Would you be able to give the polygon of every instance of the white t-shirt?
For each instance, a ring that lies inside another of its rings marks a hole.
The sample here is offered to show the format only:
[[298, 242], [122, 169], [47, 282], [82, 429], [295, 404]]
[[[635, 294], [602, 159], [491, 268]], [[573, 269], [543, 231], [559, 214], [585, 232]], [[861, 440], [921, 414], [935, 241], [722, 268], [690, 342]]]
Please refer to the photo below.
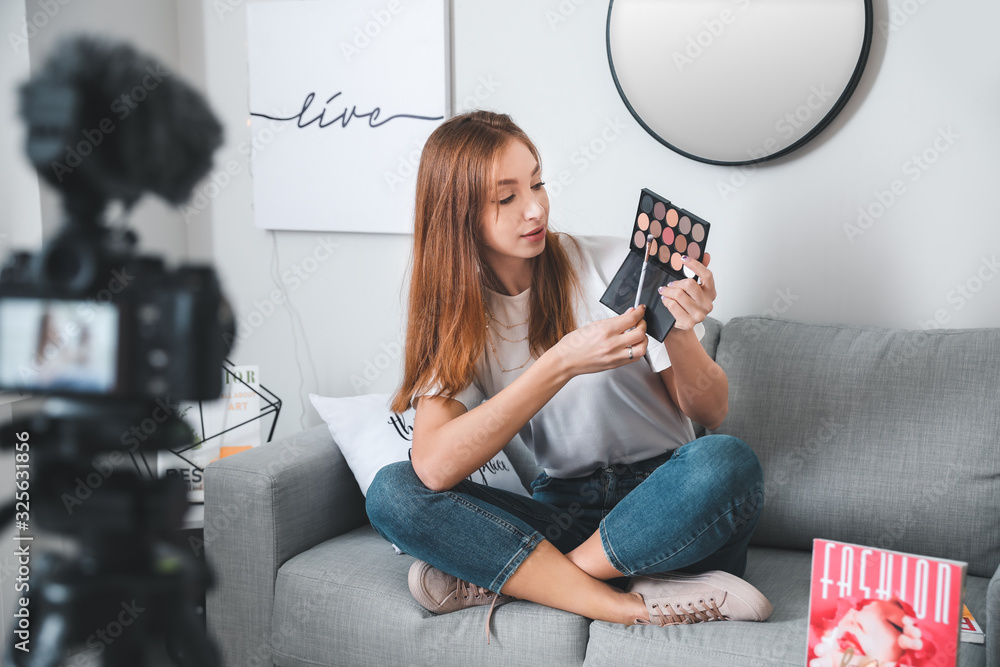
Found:
[[[670, 451], [694, 439], [693, 427], [689, 419], [673, 404], [657, 372], [672, 365], [663, 344], [650, 337], [645, 360], [598, 373], [579, 375], [571, 379], [519, 432], [524, 443], [533, 451], [536, 461], [551, 477], [568, 478], [588, 475], [598, 468], [639, 461]], [[490, 312], [501, 324], [491, 323], [489, 331], [495, 350], [488, 344], [477, 364], [474, 383], [453, 397], [470, 410], [506, 388], [533, 364], [527, 339], [527, 325], [530, 288], [515, 296], [502, 295], [488, 290], [485, 295]], [[625, 256], [628, 241], [610, 237], [569, 237], [563, 233], [561, 241], [580, 278], [583, 295], [576, 304], [577, 327], [617, 315], [599, 301]], [[694, 330], [699, 340], [704, 336], [704, 325], [698, 324]], [[420, 395], [433, 395], [439, 392], [430, 389]], [[514, 369], [527, 361], [522, 368], [505, 372], [501, 368]]]

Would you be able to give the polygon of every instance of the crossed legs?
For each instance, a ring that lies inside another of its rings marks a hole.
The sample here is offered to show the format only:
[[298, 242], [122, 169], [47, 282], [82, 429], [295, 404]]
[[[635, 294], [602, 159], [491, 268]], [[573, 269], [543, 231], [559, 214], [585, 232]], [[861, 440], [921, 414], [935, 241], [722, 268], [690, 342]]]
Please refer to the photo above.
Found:
[[682, 447], [606, 513], [595, 531], [566, 508], [464, 481], [446, 492], [431, 492], [418, 479], [407, 461], [380, 470], [368, 491], [367, 510], [373, 526], [383, 536], [408, 553], [448, 573], [488, 589], [599, 620], [628, 624], [648, 614], [640, 596], [619, 591], [605, 580], [675, 570], [694, 572], [718, 568], [742, 576], [746, 561], [746, 549], [763, 502], [762, 474], [756, 456], [741, 440], [728, 436], [706, 436]]

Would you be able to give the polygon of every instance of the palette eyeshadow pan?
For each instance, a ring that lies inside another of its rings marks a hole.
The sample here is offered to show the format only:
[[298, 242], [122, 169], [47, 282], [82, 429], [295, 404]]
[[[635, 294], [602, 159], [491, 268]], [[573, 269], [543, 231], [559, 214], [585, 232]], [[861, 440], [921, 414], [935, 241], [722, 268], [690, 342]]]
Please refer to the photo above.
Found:
[[684, 209], [673, 206], [672, 202], [645, 188], [641, 192], [632, 230], [628, 255], [601, 298], [601, 302], [620, 315], [634, 305], [646, 249], [647, 236], [651, 235], [648, 264], [638, 301], [646, 305], [647, 333], [662, 342], [676, 320], [662, 303], [657, 290], [670, 282], [696, 276], [682, 262], [681, 257], [685, 255], [701, 261], [709, 237], [710, 223]]

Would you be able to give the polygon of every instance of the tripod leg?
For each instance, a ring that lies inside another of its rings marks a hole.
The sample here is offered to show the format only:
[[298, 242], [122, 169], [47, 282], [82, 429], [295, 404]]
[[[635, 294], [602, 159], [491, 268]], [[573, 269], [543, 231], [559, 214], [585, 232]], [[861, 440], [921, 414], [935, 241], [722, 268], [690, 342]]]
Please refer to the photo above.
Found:
[[108, 646], [102, 658], [102, 667], [146, 667], [144, 649], [134, 636], [127, 638], [123, 635]]
[[216, 648], [207, 635], [193, 609], [185, 605], [179, 605], [170, 618], [171, 623], [166, 630], [166, 645], [168, 654], [179, 667], [222, 667]]

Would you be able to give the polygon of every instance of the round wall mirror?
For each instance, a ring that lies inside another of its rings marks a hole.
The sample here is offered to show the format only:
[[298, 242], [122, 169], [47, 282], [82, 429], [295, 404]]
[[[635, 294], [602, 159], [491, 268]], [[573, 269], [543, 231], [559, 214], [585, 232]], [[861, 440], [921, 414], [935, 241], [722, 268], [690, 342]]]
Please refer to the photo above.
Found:
[[872, 0], [611, 0], [607, 20], [607, 50], [612, 75], [622, 98], [632, 115], [656, 140], [692, 159], [714, 164], [739, 165], [775, 158], [799, 148], [822, 131], [844, 106], [857, 85], [867, 60], [872, 38]]

